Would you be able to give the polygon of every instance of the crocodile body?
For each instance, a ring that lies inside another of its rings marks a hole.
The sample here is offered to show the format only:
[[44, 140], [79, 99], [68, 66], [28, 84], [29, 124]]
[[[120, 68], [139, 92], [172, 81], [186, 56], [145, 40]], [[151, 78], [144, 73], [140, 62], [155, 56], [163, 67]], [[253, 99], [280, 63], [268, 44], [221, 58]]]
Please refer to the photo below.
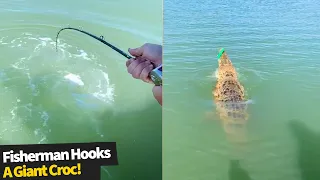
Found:
[[232, 141], [245, 141], [246, 137], [245, 134], [246, 128], [245, 126], [248, 119], [247, 106], [245, 94], [245, 89], [239, 81], [236, 70], [226, 52], [223, 49], [223, 52], [219, 58], [218, 63], [218, 70], [216, 74], [217, 78], [217, 81], [212, 93], [216, 107], [216, 111], [218, 115], [223, 123], [224, 129], [227, 134], [227, 137]]

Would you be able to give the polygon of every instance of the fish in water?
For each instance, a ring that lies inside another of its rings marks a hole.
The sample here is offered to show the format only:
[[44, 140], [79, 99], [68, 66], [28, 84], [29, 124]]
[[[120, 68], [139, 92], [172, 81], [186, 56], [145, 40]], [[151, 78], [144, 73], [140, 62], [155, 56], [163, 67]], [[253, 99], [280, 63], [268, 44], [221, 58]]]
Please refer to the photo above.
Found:
[[220, 49], [219, 57], [218, 62], [218, 69], [216, 73], [217, 81], [212, 91], [213, 96], [216, 107], [216, 112], [222, 121], [226, 133], [228, 137], [235, 141], [245, 141], [245, 126], [248, 119], [247, 107], [247, 103], [245, 95], [245, 90], [243, 86], [240, 82], [238, 78], [237, 72], [230, 59], [224, 49]]

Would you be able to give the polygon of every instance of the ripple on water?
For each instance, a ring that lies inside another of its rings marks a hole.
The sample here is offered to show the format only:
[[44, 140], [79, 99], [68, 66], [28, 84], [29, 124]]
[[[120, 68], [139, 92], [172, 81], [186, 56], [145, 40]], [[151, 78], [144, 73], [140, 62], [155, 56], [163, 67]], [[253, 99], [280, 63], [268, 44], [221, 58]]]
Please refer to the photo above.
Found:
[[[114, 101], [114, 85], [110, 80], [108, 75], [106, 66], [99, 63], [94, 55], [87, 53], [83, 50], [63, 42], [59, 42], [58, 48], [59, 52], [55, 52], [55, 41], [51, 38], [38, 36], [31, 33], [25, 32], [14, 38], [7, 36], [0, 37], [0, 46], [9, 51], [4, 51], [6, 56], [11, 61], [2, 62], [0, 72], [0, 85], [3, 90], [0, 94], [1, 100], [6, 103], [1, 105], [1, 124], [0, 139], [5, 143], [16, 143], [20, 142], [39, 143], [43, 143], [47, 142], [47, 136], [51, 131], [48, 125], [52, 114], [50, 112], [55, 105], [49, 102], [49, 96], [54, 97], [55, 101], [65, 105], [69, 108], [79, 112], [84, 109], [94, 112], [101, 109], [106, 106], [112, 105]], [[96, 126], [92, 128], [98, 129]]]

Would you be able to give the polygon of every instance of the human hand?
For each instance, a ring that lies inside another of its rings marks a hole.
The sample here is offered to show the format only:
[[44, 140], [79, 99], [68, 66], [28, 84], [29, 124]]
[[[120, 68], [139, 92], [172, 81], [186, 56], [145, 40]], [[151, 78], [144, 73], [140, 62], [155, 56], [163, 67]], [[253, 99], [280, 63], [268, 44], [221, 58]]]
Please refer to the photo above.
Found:
[[133, 78], [140, 79], [148, 83], [153, 83], [149, 76], [150, 72], [156, 67], [162, 64], [162, 46], [160, 45], [146, 43], [142, 46], [137, 48], [131, 49], [129, 49], [129, 53], [134, 56], [135, 56], [135, 58], [129, 59], [126, 63], [128, 73], [132, 75]]
[[133, 58], [128, 60], [126, 63], [128, 73], [132, 75], [132, 77], [136, 79], [140, 79], [145, 82], [149, 83], [153, 83], [149, 76], [150, 72], [154, 69], [154, 67], [150, 60], [146, 60], [140, 57], [134, 59]]
[[154, 97], [162, 107], [162, 86], [154, 86], [152, 90], [153, 92]]
[[162, 64], [162, 47], [161, 45], [146, 43], [140, 47], [131, 49], [131, 48], [128, 50], [131, 55], [137, 58], [138, 57], [140, 57], [149, 61], [157, 67], [158, 66], [161, 64]]

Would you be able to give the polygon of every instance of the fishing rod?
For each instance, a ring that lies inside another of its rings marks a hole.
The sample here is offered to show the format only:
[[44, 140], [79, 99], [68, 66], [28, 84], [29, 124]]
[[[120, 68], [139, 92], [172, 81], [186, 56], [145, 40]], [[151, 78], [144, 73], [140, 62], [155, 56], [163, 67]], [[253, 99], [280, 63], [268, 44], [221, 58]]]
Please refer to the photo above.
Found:
[[[120, 54], [126, 58], [129, 59], [134, 58], [132, 57], [118, 48], [116, 47], [104, 40], [104, 37], [102, 36], [99, 37], [90, 33], [77, 28], [67, 27], [59, 30], [56, 37], [56, 51], [58, 51], [58, 38], [60, 33], [64, 30], [74, 30], [85, 34], [97, 40], [106, 45]], [[150, 77], [153, 82], [156, 86], [162, 86], [162, 63], [161, 65], [157, 67], [150, 72]]]
[[105, 41], [103, 36], [101, 36], [99, 37], [92, 34], [88, 32], [81, 30], [77, 28], [67, 27], [68, 28], [64, 28], [60, 29], [58, 33], [57, 32], [56, 41], [56, 51], [58, 51], [58, 37], [60, 33], [64, 30], [74, 30], [85, 34], [90, 36], [95, 39], [99, 41], [116, 51], [128, 59], [131, 59], [132, 57], [121, 50], [120, 49]]

